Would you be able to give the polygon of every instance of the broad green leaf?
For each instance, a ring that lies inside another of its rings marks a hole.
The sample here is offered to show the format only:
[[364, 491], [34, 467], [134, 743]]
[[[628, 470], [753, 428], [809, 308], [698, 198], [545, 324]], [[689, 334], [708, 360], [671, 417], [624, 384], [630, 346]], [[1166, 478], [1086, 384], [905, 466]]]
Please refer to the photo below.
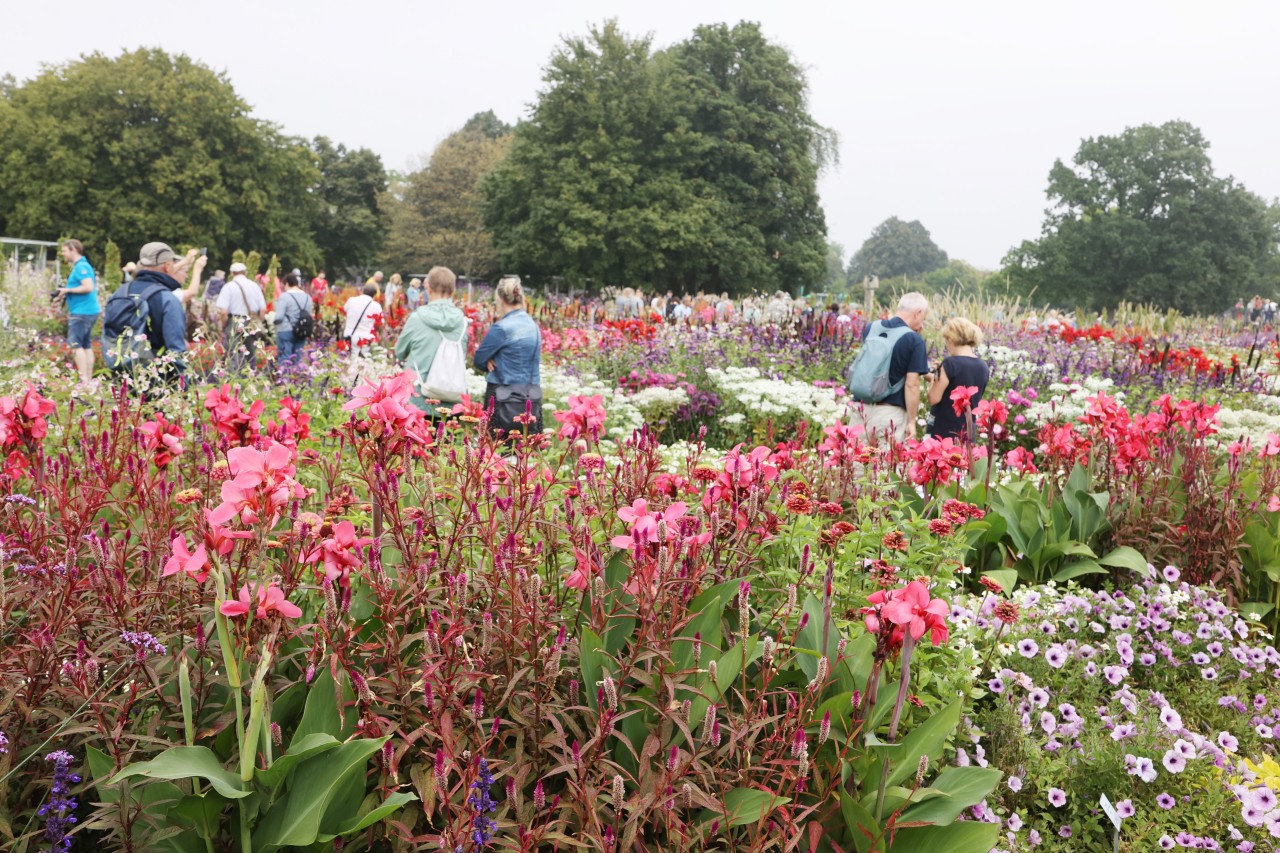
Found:
[[217, 837], [221, 824], [221, 815], [228, 801], [217, 794], [212, 792], [207, 794], [183, 796], [169, 813], [192, 826], [200, 837], [212, 839]]
[[867, 853], [880, 834], [880, 828], [870, 812], [866, 809], [845, 791], [840, 792], [841, 810], [849, 835], [858, 853]]
[[1080, 560], [1069, 565], [1055, 573], [1052, 578], [1054, 581], [1061, 582], [1077, 577], [1090, 574], [1109, 574], [1108, 570], [1093, 560]]
[[[290, 740], [290, 748], [314, 734], [327, 734], [339, 740], [349, 737], [354, 730], [354, 714], [348, 714], [345, 725], [340, 715], [336, 701], [334, 680], [328, 667], [322, 667], [311, 686], [305, 705], [301, 721]], [[351, 688], [344, 684], [343, 693], [348, 694]]]
[[932, 766], [937, 764], [947, 741], [953, 734], [959, 722], [962, 700], [957, 699], [941, 711], [928, 717], [900, 741], [901, 751], [897, 753], [898, 758], [892, 764], [888, 784], [896, 784], [918, 771], [920, 756], [927, 755]]
[[1006, 595], [1010, 594], [1015, 587], [1018, 579], [1017, 572], [1012, 569], [998, 569], [984, 572], [983, 576], [987, 577], [998, 583]]
[[942, 825], [954, 822], [963, 811], [979, 802], [992, 792], [1004, 774], [994, 768], [971, 767], [949, 767], [943, 770], [930, 786], [917, 793], [934, 792], [944, 795], [914, 803], [907, 807], [899, 817], [899, 823], [920, 822]]
[[597, 693], [597, 682], [602, 681], [602, 674], [609, 661], [603, 650], [603, 640], [589, 628], [583, 628], [579, 644], [579, 651], [580, 667], [589, 705], [594, 710], [598, 710]]
[[976, 853], [988, 853], [997, 844], [999, 825], [970, 821], [963, 821], [944, 826], [930, 826], [902, 829], [895, 834], [889, 853]]
[[1248, 619], [1255, 617], [1260, 620], [1273, 610], [1275, 605], [1271, 602], [1262, 602], [1248, 602], [1242, 603], [1239, 607], [1240, 613]]
[[98, 798], [100, 802], [113, 804], [119, 801], [120, 794], [119, 790], [109, 786], [108, 777], [114, 773], [115, 769], [113, 760], [105, 753], [91, 746], [86, 746], [86, 758], [89, 769], [96, 786]]
[[291, 742], [289, 751], [275, 759], [270, 768], [256, 772], [254, 779], [267, 788], [273, 788], [279, 785], [300, 761], [325, 751], [336, 748], [340, 745], [339, 741], [331, 735], [324, 733], [315, 733], [305, 736], [300, 740], [296, 738]]
[[273, 804], [257, 827], [253, 839], [254, 849], [264, 853], [287, 846], [306, 846], [316, 843], [324, 819], [344, 821], [343, 815], [331, 813], [330, 804], [349, 788], [351, 774], [360, 774], [361, 782], [369, 760], [382, 746], [386, 738], [349, 741], [337, 748], [314, 756], [299, 764], [289, 792]]
[[1128, 546], [1119, 546], [1097, 560], [1101, 565], [1127, 569], [1144, 577], [1151, 577], [1151, 572], [1148, 561], [1136, 550]]
[[341, 826], [336, 834], [340, 836], [350, 835], [372, 826], [390, 815], [406, 804], [417, 800], [418, 798], [415, 794], [406, 792], [398, 792], [392, 794], [379, 806], [363, 816], [349, 821]]
[[[776, 808], [790, 802], [790, 798], [759, 789], [751, 788], [735, 788], [726, 793], [724, 800], [728, 826], [732, 827], [755, 824]], [[712, 813], [712, 818], [725, 817]]]
[[224, 768], [210, 750], [201, 746], [189, 747], [171, 747], [152, 760], [129, 765], [114, 776], [108, 784], [114, 785], [126, 779], [140, 776], [148, 778], [170, 780], [196, 778], [204, 779], [220, 794], [230, 799], [238, 799], [248, 796], [251, 792], [243, 787], [238, 775]]
[[1097, 557], [1092, 549], [1082, 543], [1072, 540], [1064, 540], [1046, 545], [1040, 552], [1040, 559], [1044, 562], [1066, 556], [1078, 556], [1092, 559]]

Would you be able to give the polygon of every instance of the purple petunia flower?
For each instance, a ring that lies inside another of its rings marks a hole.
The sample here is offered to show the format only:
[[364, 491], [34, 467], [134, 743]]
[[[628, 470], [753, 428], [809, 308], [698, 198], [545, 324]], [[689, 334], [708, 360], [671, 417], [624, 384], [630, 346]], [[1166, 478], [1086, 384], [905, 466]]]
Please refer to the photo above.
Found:
[[1167, 792], [1163, 792], [1156, 796], [1156, 804], [1163, 809], [1167, 810], [1171, 810], [1176, 803], [1175, 799]]
[[1050, 787], [1048, 794], [1048, 802], [1056, 808], [1060, 808], [1066, 804], [1067, 800], [1067, 794], [1062, 788]]
[[1017, 649], [1020, 655], [1028, 659], [1033, 658], [1038, 654], [1039, 648], [1038, 644], [1033, 640], [1029, 638], [1025, 638], [1017, 643]]

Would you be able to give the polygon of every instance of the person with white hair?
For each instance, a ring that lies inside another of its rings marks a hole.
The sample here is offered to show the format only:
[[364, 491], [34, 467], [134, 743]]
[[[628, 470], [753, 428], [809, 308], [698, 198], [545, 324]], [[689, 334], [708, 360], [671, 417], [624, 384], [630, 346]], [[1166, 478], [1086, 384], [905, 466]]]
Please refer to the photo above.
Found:
[[[851, 368], [850, 391], [854, 398], [852, 409], [855, 423], [863, 423], [869, 440], [887, 439], [899, 442], [916, 436], [922, 377], [930, 379], [926, 342], [920, 334], [929, 311], [927, 299], [920, 292], [909, 292], [901, 297], [895, 315], [887, 320], [878, 320], [868, 324], [863, 333], [863, 350]], [[859, 393], [859, 367], [865, 375], [867, 366], [875, 366], [877, 393]]]

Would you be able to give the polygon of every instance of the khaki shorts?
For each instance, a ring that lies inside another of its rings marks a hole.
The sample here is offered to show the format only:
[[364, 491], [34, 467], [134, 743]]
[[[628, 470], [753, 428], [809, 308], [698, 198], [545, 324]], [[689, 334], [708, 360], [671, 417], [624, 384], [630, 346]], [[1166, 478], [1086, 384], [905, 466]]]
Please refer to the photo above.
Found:
[[890, 405], [853, 402], [850, 406], [850, 424], [863, 424], [869, 443], [876, 443], [889, 439], [898, 443], [905, 441], [908, 434], [908, 422], [907, 413], [904, 408]]

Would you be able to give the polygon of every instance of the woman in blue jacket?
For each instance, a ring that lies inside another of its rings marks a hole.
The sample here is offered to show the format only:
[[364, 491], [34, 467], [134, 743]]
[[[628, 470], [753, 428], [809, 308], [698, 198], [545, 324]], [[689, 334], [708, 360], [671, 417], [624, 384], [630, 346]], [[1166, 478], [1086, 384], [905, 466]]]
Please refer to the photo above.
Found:
[[[487, 371], [484, 401], [486, 408], [492, 407], [489, 430], [499, 439], [509, 432], [541, 433], [542, 429], [542, 415], [540, 378], [541, 336], [539, 327], [525, 309], [525, 299], [519, 276], [504, 276], [496, 287], [495, 300], [499, 317], [490, 328], [475, 353], [474, 362], [478, 370]], [[527, 411], [533, 420], [526, 423], [523, 417]]]

